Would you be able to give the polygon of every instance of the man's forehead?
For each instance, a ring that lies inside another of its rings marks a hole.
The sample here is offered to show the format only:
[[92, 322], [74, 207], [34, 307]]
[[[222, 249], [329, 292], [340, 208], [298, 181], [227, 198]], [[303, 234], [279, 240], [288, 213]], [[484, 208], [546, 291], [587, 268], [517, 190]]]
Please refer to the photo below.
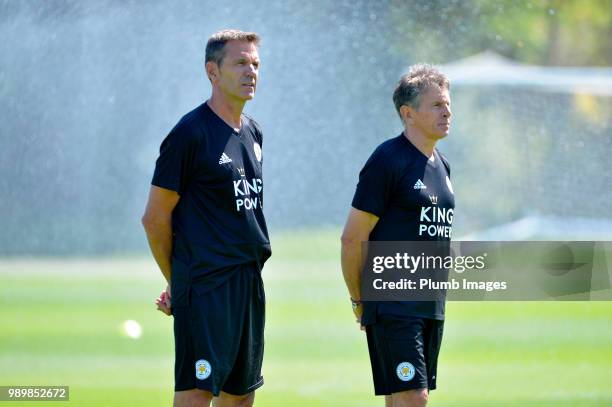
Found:
[[227, 42], [225, 46], [226, 56], [236, 58], [243, 57], [247, 57], [255, 59], [258, 59], [258, 53], [257, 48], [254, 43], [246, 41], [232, 40]]
[[424, 95], [431, 98], [440, 99], [450, 99], [450, 96], [449, 91], [447, 88], [438, 86], [438, 85], [433, 84], [435, 85], [430, 85], [425, 88], [423, 94]]

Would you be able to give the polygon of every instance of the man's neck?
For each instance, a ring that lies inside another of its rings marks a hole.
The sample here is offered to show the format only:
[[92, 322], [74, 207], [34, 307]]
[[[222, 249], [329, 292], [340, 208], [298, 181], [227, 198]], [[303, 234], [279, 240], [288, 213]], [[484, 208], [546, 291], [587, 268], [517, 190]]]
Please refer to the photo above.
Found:
[[404, 130], [403, 135], [424, 155], [429, 158], [433, 155], [433, 153], [437, 140], [432, 140], [424, 136], [413, 127], [406, 127]]
[[225, 122], [231, 127], [238, 130], [241, 128], [241, 114], [246, 101], [233, 102], [213, 92], [213, 94], [207, 102], [208, 106]]

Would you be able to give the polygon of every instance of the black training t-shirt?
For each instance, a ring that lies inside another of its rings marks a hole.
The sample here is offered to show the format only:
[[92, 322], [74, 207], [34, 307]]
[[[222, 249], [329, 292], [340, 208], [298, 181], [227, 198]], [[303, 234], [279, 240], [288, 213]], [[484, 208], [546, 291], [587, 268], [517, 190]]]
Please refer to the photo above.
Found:
[[210, 109], [206, 102], [185, 115], [162, 142], [152, 182], [156, 186], [175, 191], [180, 195], [180, 199], [172, 214], [173, 239], [172, 262], [172, 289], [173, 305], [184, 305], [188, 300], [189, 287], [193, 286], [199, 291], [205, 291], [216, 287], [228, 278], [238, 265], [256, 262], [260, 268], [271, 254], [269, 238], [263, 212], [262, 151], [262, 133], [256, 122], [245, 115], [241, 116], [242, 126], [239, 132], [235, 131]]
[[[359, 174], [359, 182], [352, 203], [354, 208], [377, 215], [379, 220], [369, 236], [369, 241], [449, 241], [451, 237], [455, 202], [450, 177], [450, 169], [445, 159], [434, 149], [434, 160], [428, 159], [402, 134], [382, 143], [372, 154]], [[375, 322], [377, 314], [405, 315], [438, 319], [444, 319], [444, 301], [416, 301], [394, 302], [364, 302], [364, 311], [362, 322], [367, 325]]]

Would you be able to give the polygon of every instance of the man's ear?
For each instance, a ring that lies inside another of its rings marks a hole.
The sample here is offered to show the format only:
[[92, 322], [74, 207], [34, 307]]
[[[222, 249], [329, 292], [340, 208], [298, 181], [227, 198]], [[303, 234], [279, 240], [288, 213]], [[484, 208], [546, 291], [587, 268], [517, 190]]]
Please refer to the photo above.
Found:
[[413, 122], [413, 108], [407, 105], [402, 105], [400, 108], [400, 115], [404, 123], [408, 123], [412, 124]]
[[206, 73], [211, 83], [215, 83], [219, 76], [219, 69], [217, 63], [212, 61], [208, 61], [210, 62], [206, 62], [205, 67]]

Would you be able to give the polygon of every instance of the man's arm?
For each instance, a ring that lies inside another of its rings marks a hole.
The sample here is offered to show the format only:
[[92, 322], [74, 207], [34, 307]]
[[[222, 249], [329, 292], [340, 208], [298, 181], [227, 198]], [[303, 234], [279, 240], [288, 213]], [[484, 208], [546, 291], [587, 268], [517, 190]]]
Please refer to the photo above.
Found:
[[142, 218], [142, 223], [144, 227], [152, 254], [168, 284], [167, 294], [162, 294], [156, 303], [162, 312], [169, 314], [170, 302], [171, 263], [172, 243], [172, 212], [176, 206], [180, 198], [177, 192], [152, 185], [150, 191], [145, 213]]
[[[368, 241], [371, 232], [377, 223], [379, 219], [376, 215], [353, 208], [351, 208], [341, 239], [342, 245], [341, 257], [342, 271], [351, 299], [357, 301], [361, 301], [361, 276], [363, 264], [362, 263], [362, 242]], [[359, 306], [353, 310], [358, 320], [360, 320], [363, 308]]]

